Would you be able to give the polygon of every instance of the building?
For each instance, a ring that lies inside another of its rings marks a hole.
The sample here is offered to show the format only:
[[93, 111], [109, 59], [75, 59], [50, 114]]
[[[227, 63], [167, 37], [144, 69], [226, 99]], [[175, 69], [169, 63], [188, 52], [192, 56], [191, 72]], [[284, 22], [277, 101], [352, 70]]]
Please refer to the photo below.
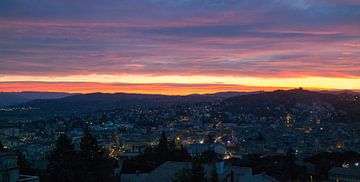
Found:
[[39, 182], [39, 178], [36, 176], [20, 175], [19, 172], [19, 168], [17, 164], [17, 157], [15, 153], [10, 151], [0, 151], [0, 181], [3, 182]]
[[[191, 162], [179, 162], [167, 161], [152, 171], [148, 173], [139, 173], [121, 174], [121, 182], [140, 182], [144, 181], [151, 182], [165, 182], [172, 181], [176, 175], [184, 169], [190, 170], [192, 166]], [[255, 175], [252, 174], [252, 169], [247, 167], [243, 167], [233, 166], [231, 164], [225, 165], [223, 160], [216, 163], [216, 169], [220, 181], [231, 182], [241, 182], [245, 181], [258, 182], [277, 182], [279, 181], [263, 173]], [[214, 166], [211, 164], [204, 164], [203, 166], [205, 175], [208, 179], [210, 176]]]
[[360, 168], [348, 168], [334, 167], [328, 172], [329, 181], [334, 182], [360, 182]]
[[144, 181], [155, 182], [164, 182], [171, 181], [175, 174], [183, 169], [188, 169], [191, 167], [191, 163], [185, 162], [173, 162], [167, 161], [152, 171], [148, 173], [143, 173], [125, 174], [121, 174], [121, 181], [124, 182], [140, 182]]
[[22, 175], [20, 175], [19, 178], [18, 182], [39, 182], [39, 178], [36, 176]]
[[[278, 182], [278, 180], [264, 173], [254, 175], [253, 173], [252, 175], [252, 168], [246, 167], [242, 167], [232, 166], [230, 169], [230, 175], [227, 176], [222, 180], [228, 182], [228, 181], [241, 182]], [[229, 179], [232, 178], [233, 178], [233, 180]], [[228, 177], [229, 176], [231, 177]]]
[[224, 157], [226, 152], [226, 147], [221, 144], [216, 143], [214, 144], [194, 144], [188, 145], [187, 149], [189, 154], [194, 157], [195, 156], [201, 155], [203, 153], [210, 150], [210, 151], [214, 151], [219, 157]]
[[293, 121], [292, 117], [290, 113], [287, 113], [286, 117], [285, 118], [285, 123], [286, 127], [289, 127], [287, 128], [292, 127]]
[[0, 181], [3, 182], [17, 182], [19, 179], [19, 169], [17, 163], [17, 157], [15, 153], [8, 151], [0, 151]]

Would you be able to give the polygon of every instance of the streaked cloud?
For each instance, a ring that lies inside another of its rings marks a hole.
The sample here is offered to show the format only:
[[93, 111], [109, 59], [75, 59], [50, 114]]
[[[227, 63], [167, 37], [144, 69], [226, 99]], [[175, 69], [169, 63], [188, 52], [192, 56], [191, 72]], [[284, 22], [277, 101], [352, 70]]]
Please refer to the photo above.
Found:
[[[86, 78], [86, 82], [104, 84], [96, 75], [106, 75], [111, 77], [110, 82], [143, 84], [150, 80], [152, 84], [165, 84], [157, 78], [171, 78], [184, 79], [179, 84], [213, 84], [213, 80], [220, 81], [225, 78], [252, 78], [262, 80], [266, 78], [285, 83], [274, 87], [286, 87], [285, 82], [290, 87], [303, 86], [299, 80], [306, 78], [309, 87], [340, 88], [357, 88], [354, 86], [341, 84], [357, 84], [360, 79], [360, 1], [352, 0], [238, 0], [114, 0], [95, 1], [81, 0], [76, 1], [34, 0], [2, 0], [0, 4], [0, 82], [27, 82], [37, 78], [47, 78], [38, 80], [48, 82], [55, 78], [54, 82], [62, 82], [61, 78], [70, 78], [75, 82], [83, 82], [82, 78]], [[271, 86], [259, 81], [254, 85], [237, 81], [224, 84], [246, 86]], [[130, 80], [117, 80], [131, 74], [139, 80], [135, 83]], [[187, 82], [187, 77], [201, 77], [197, 83]], [[333, 85], [325, 86], [330, 79]], [[325, 83], [320, 83], [319, 77]], [[71, 83], [70, 79], [65, 82]]]
[[[260, 86], [270, 88], [270, 87], [277, 88], [293, 88], [302, 87], [306, 88], [327, 89], [347, 89], [360, 90], [360, 79], [356, 78], [342, 78], [320, 77], [296, 77], [282, 78], [260, 77], [253, 77], [215, 76], [181, 76], [177, 75], [171, 76], [152, 76], [130, 75], [124, 75], [120, 76], [116, 75], [87, 75], [85, 76], [78, 75], [74, 76], [66, 76], [62, 77], [50, 76], [39, 76], [29, 77], [32, 81], [48, 83], [50, 82], [73, 83], [92, 83], [92, 82], [104, 84], [115, 84], [119, 83], [138, 84], [184, 84], [188, 85], [195, 84], [229, 85], [235, 85], [252, 87], [256, 87]], [[28, 76], [0, 76], [3, 82], [20, 82], [29, 78]]]

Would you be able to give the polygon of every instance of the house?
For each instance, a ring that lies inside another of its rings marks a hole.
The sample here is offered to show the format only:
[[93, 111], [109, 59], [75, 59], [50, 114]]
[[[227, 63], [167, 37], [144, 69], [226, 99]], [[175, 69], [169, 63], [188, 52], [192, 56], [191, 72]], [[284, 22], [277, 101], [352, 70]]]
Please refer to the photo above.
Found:
[[[251, 182], [278, 182], [278, 180], [264, 173], [256, 174], [257, 175], [252, 174], [252, 168], [247, 167], [243, 167], [233, 166], [228, 170], [229, 172], [227, 173], [229, 174], [224, 177], [223, 176], [223, 181], [230, 182], [230, 181], [239, 182], [244, 182], [242, 181]], [[233, 180], [230, 179], [233, 178]]]
[[19, 168], [17, 164], [17, 155], [13, 152], [5, 150], [6, 151], [2, 150], [4, 151], [0, 151], [0, 181], [3, 182], [39, 182], [39, 178], [36, 176], [20, 175], [19, 172]]
[[[167, 161], [152, 171], [148, 173], [141, 173], [121, 174], [121, 182], [140, 182], [144, 181], [151, 182], [165, 182], [172, 181], [177, 173], [181, 172], [181, 170], [186, 169], [191, 169], [192, 165], [191, 162], [179, 162]], [[263, 173], [262, 174], [252, 175], [252, 168], [233, 166], [231, 164], [225, 165], [224, 161], [218, 161], [215, 166], [216, 166], [216, 170], [218, 174], [220, 181], [231, 182], [240, 182], [244, 181], [259, 182], [276, 182], [279, 181]], [[205, 177], [209, 178], [213, 169], [214, 165], [210, 164], [203, 164]]]
[[0, 181], [3, 182], [17, 182], [19, 178], [19, 168], [17, 164], [17, 158], [16, 154], [10, 151], [0, 151]]
[[216, 144], [218, 143], [213, 144], [209, 144], [208, 143], [204, 144], [192, 144], [188, 145], [187, 149], [189, 154], [192, 156], [196, 156], [200, 155], [205, 152], [210, 150], [215, 152], [219, 156], [224, 157], [226, 152], [226, 147], [221, 144]]
[[334, 167], [329, 171], [328, 175], [329, 181], [334, 182], [360, 182], [360, 168], [348, 168]]

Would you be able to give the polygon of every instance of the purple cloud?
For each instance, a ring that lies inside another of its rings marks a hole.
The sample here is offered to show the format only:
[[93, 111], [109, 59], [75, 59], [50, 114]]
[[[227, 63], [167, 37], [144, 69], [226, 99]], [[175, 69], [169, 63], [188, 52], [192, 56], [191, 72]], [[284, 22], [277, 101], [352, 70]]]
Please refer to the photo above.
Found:
[[360, 2], [353, 0], [296, 0], [292, 1], [278, 0], [180, 0], [176, 1], [168, 0], [116, 0], [94, 1], [82, 0], [76, 1], [28, 0], [5, 0], [0, 3], [0, 75], [65, 75], [88, 74], [136, 74], [159, 75], [226, 75], [249, 76], [282, 76], [286, 75], [297, 76], [309, 75], [322, 76], [360, 76], [359, 50], [360, 32]]

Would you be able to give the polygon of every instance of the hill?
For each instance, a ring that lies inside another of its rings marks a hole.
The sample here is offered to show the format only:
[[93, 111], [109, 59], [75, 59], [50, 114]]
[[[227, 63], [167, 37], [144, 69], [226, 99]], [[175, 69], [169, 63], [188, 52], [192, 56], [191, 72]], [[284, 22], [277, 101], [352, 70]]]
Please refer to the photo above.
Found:
[[225, 93], [220, 93], [200, 95], [194, 94], [195, 95], [179, 96], [173, 96], [150, 94], [139, 94], [117, 93], [113, 94], [105, 93], [99, 93], [83, 94], [71, 96], [66, 97], [58, 99], [41, 99], [29, 101], [29, 102], [14, 106], [15, 107], [31, 108], [35, 109], [37, 113], [54, 113], [58, 114], [69, 113], [87, 113], [102, 110], [107, 110], [125, 108], [133, 108], [156, 107], [165, 107], [182, 104], [193, 104], [211, 102], [218, 102], [223, 99], [236, 95], [253, 94], [253, 92], [236, 92], [238, 93], [230, 92], [223, 92]]
[[76, 94], [72, 94], [60, 92], [0, 92], [0, 106], [7, 106], [16, 105], [31, 101], [31, 100], [40, 99], [56, 99], [65, 97], [73, 95], [75, 95]]
[[360, 94], [336, 93], [327, 93], [315, 92], [299, 89], [285, 91], [283, 90], [277, 90], [277, 91], [248, 95], [232, 97], [224, 100], [221, 104], [221, 109], [225, 111], [239, 114], [242, 113], [248, 113], [260, 116], [265, 116], [282, 117], [288, 112], [296, 116], [300, 119], [305, 119], [309, 117], [335, 121], [351, 121], [360, 122]]

